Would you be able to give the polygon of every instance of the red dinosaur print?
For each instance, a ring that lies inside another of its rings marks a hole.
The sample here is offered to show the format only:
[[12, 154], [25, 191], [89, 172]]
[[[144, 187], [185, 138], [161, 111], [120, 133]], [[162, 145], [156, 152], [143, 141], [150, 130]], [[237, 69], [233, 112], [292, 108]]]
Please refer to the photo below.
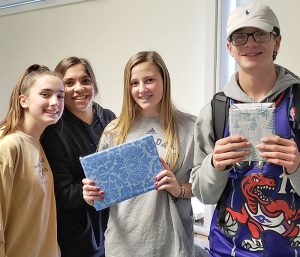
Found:
[[[261, 239], [261, 235], [264, 231], [271, 230], [275, 231], [285, 237], [289, 237], [291, 240], [291, 247], [300, 247], [300, 226], [294, 222], [300, 218], [300, 210], [297, 210], [290, 207], [286, 201], [282, 200], [271, 200], [268, 196], [269, 193], [275, 190], [276, 184], [274, 179], [265, 177], [261, 174], [251, 174], [243, 179], [241, 186], [243, 194], [246, 198], [246, 202], [242, 208], [241, 212], [237, 212], [227, 207], [227, 220], [231, 220], [231, 223], [237, 221], [248, 226], [252, 236], [251, 240], [244, 240], [242, 246], [247, 249], [253, 251], [258, 251], [263, 250], [263, 244]], [[228, 217], [229, 214], [232, 217]]]

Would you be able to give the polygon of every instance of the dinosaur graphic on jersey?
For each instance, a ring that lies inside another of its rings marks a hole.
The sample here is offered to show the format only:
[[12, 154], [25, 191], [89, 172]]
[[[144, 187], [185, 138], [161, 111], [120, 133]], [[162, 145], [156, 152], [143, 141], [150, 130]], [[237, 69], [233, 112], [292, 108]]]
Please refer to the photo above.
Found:
[[254, 173], [244, 178], [241, 184], [242, 192], [246, 199], [246, 202], [242, 208], [241, 212], [237, 212], [228, 207], [226, 209], [227, 212], [226, 217], [227, 223], [229, 220], [230, 225], [235, 225], [236, 221], [243, 224], [246, 224], [250, 231], [252, 236], [252, 239], [247, 239], [242, 242], [243, 247], [251, 251], [263, 251], [263, 244], [261, 238], [261, 234], [265, 231], [270, 230], [275, 231], [285, 237], [290, 238], [291, 247], [300, 247], [300, 226], [294, 222], [300, 218], [300, 211], [290, 207], [286, 201], [282, 200], [272, 200], [268, 197], [268, 193], [273, 192], [276, 187], [276, 183], [274, 179], [265, 177], [261, 174]]

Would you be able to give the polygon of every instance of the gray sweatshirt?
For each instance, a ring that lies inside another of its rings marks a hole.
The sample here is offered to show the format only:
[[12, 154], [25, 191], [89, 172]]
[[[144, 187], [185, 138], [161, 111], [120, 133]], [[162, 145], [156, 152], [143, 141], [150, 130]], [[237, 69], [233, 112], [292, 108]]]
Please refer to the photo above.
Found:
[[[218, 201], [224, 189], [228, 179], [230, 169], [223, 171], [216, 170], [212, 165], [212, 154], [214, 147], [214, 141], [211, 104], [209, 102], [201, 111], [196, 123], [194, 135], [195, 137], [194, 162], [194, 167], [192, 171], [192, 186], [193, 194], [205, 204], [216, 204]], [[276, 64], [275, 66], [278, 76], [275, 85], [262, 101], [263, 102], [272, 102], [280, 93], [294, 84], [300, 84], [300, 80], [293, 74], [284, 68]], [[242, 91], [236, 80], [237, 74], [234, 74], [224, 89], [224, 94], [235, 100], [246, 103], [250, 103], [254, 101]], [[287, 175], [298, 195], [300, 195], [300, 166], [296, 172], [291, 175]]]
[[[107, 229], [105, 233], [105, 257], [194, 257], [193, 230], [193, 223], [191, 199], [180, 199], [173, 201], [171, 195], [166, 191], [158, 191], [154, 190], [110, 207], [109, 218]], [[196, 117], [176, 110], [175, 116], [176, 120], [176, 127], [179, 137], [180, 147], [179, 160], [173, 170], [179, 183], [188, 183], [190, 178], [190, 172], [193, 166], [193, 133]], [[142, 118], [136, 120], [130, 130], [126, 140], [129, 141], [150, 133], [154, 136], [159, 154], [163, 158], [166, 153], [166, 146], [165, 137], [158, 118]], [[108, 134], [103, 134], [100, 143], [99, 150], [116, 145], [112, 137]]]

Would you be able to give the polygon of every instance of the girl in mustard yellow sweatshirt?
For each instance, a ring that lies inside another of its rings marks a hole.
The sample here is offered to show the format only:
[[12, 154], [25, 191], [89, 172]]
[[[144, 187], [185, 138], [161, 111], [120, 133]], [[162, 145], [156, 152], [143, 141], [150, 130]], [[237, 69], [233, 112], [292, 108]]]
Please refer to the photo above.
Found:
[[57, 242], [56, 219], [56, 210], [52, 174], [49, 165], [39, 141], [40, 135], [48, 125], [56, 123], [62, 114], [64, 103], [64, 86], [60, 77], [46, 67], [35, 64], [27, 69], [13, 90], [10, 100], [10, 106], [5, 118], [0, 124], [0, 257], [60, 257], [60, 251]]

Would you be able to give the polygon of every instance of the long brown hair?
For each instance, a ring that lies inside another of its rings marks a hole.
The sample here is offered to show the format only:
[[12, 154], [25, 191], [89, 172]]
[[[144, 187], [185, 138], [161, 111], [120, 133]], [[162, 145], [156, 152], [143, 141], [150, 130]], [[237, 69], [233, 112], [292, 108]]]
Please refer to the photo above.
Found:
[[5, 117], [0, 123], [1, 134], [0, 137], [1, 138], [10, 133], [14, 132], [19, 125], [20, 121], [24, 118], [24, 110], [20, 104], [20, 95], [26, 95], [32, 86], [40, 76], [49, 75], [58, 77], [61, 79], [60, 75], [52, 71], [46, 66], [41, 65], [37, 64], [32, 64], [34, 65], [29, 66], [21, 77], [16, 85], [13, 90], [10, 98], [9, 107], [8, 111]]
[[161, 124], [164, 130], [167, 144], [167, 153], [165, 159], [172, 169], [178, 160], [179, 150], [179, 145], [178, 138], [175, 126], [174, 109], [171, 99], [171, 86], [169, 72], [161, 56], [156, 51], [143, 51], [137, 53], [130, 58], [125, 67], [124, 74], [124, 82], [123, 103], [121, 113], [115, 124], [111, 131], [117, 130], [117, 143], [120, 144], [124, 142], [127, 136], [129, 130], [136, 117], [139, 115], [140, 110], [135, 103], [131, 95], [131, 77], [132, 69], [137, 65], [146, 62], [153, 63], [159, 70], [163, 80], [163, 96], [161, 102], [160, 116]]

